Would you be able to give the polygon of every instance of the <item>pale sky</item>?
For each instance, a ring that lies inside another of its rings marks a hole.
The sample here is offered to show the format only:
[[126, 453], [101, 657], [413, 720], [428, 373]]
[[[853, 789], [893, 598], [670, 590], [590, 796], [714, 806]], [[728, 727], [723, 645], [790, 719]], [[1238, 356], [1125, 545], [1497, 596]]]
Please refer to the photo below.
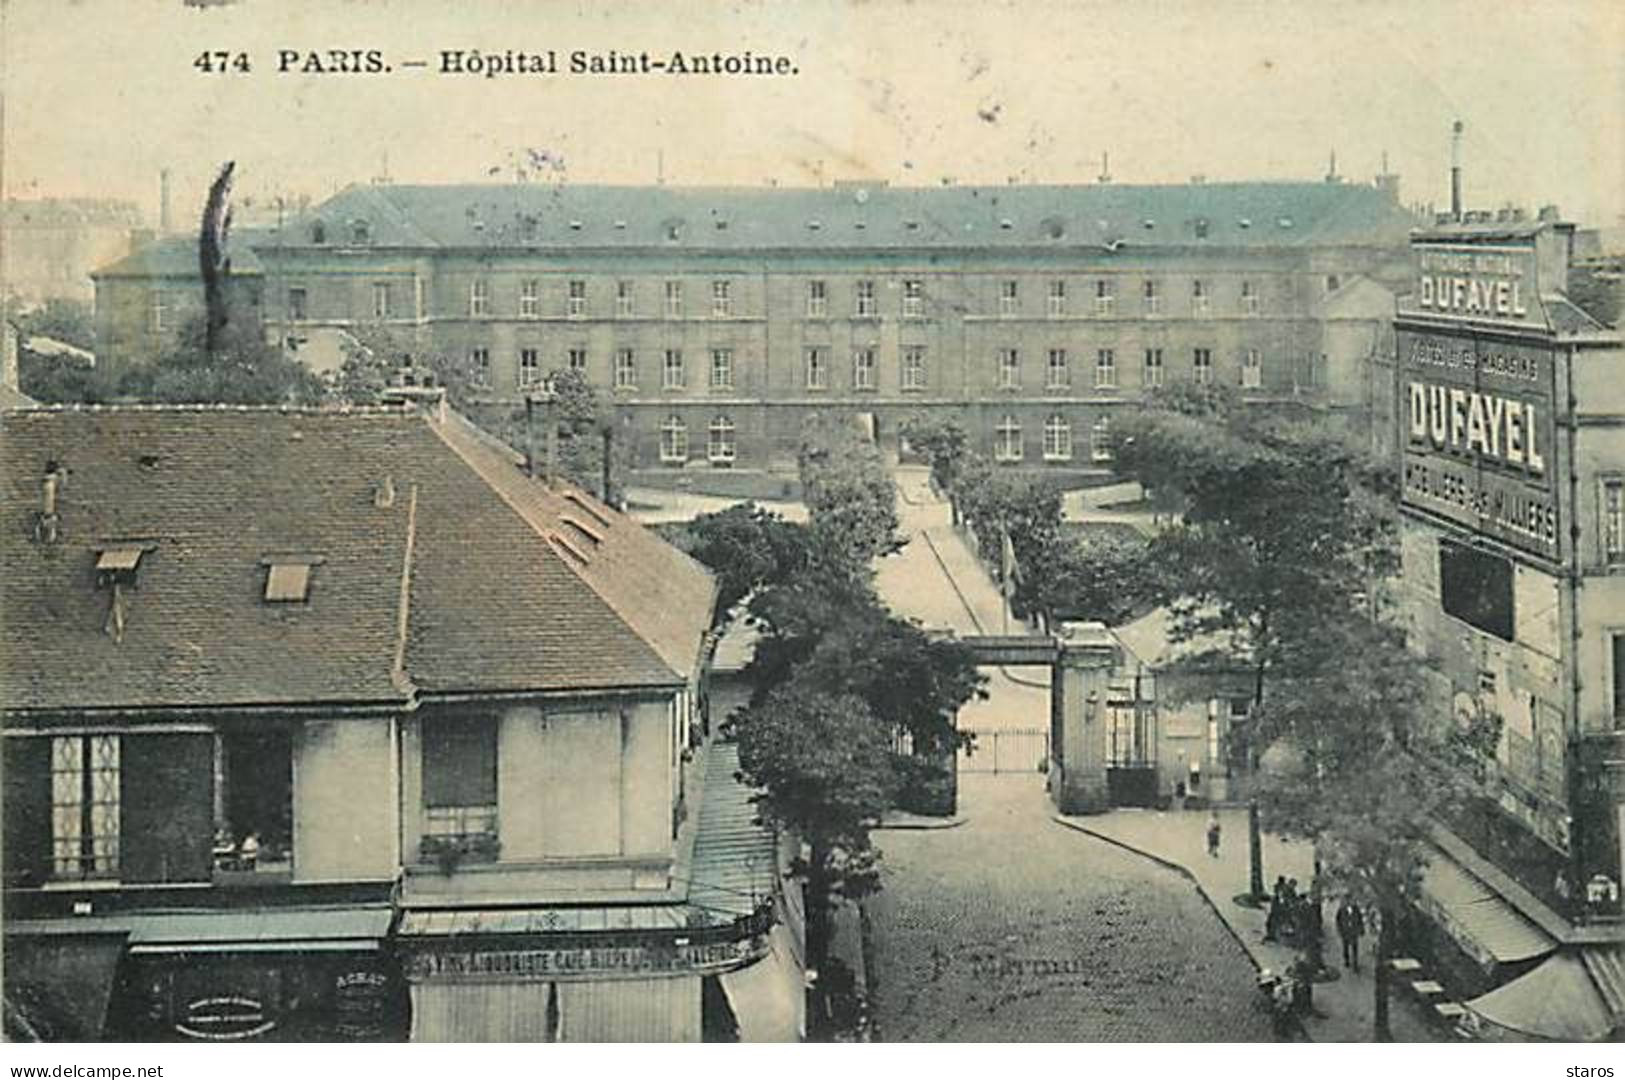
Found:
[[[1468, 208], [1554, 203], [1581, 224], [1625, 224], [1625, 4], [1601, 0], [1357, 0], [1118, 2], [1027, 0], [622, 3], [411, 0], [245, 0], [204, 9], [179, 0], [0, 0], [4, 194], [134, 198], [155, 217], [159, 169], [172, 168], [177, 218], [190, 219], [217, 164], [237, 160], [239, 202], [279, 192], [320, 197], [386, 170], [398, 182], [483, 181], [527, 147], [561, 158], [566, 182], [668, 183], [809, 184], [853, 175], [897, 182], [1093, 182], [1105, 150], [1118, 183], [1323, 177], [1334, 149], [1340, 175], [1369, 182], [1386, 151], [1406, 201], [1448, 203], [1449, 125], [1462, 119]], [[449, 76], [436, 74], [441, 49], [570, 53], [574, 50], [741, 52], [790, 55], [800, 74], [775, 78], [643, 76]], [[376, 75], [276, 75], [277, 49], [381, 49], [388, 63], [423, 58], [431, 67]], [[203, 49], [246, 50], [255, 69], [248, 75], [205, 75], [191, 66]]]

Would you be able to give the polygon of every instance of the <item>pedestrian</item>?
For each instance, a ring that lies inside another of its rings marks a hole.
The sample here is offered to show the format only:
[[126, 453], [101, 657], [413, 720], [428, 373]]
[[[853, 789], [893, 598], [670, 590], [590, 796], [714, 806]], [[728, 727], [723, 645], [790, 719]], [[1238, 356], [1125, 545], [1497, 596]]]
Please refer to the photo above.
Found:
[[1217, 810], [1213, 810], [1206, 831], [1206, 837], [1208, 854], [1213, 858], [1218, 858], [1221, 838], [1221, 825]]
[[1342, 943], [1344, 966], [1355, 972], [1359, 972], [1359, 941], [1365, 930], [1364, 919], [1360, 910], [1350, 899], [1345, 898], [1336, 915], [1336, 924]]
[[1266, 920], [1264, 942], [1274, 942], [1279, 940], [1280, 933], [1287, 915], [1286, 892], [1286, 879], [1284, 875], [1278, 875], [1271, 894]]

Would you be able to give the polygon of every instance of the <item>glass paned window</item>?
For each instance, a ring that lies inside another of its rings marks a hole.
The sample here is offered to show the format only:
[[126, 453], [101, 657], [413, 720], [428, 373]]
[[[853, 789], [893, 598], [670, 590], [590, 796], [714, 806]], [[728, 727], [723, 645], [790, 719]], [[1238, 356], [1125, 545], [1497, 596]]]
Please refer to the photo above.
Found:
[[373, 318], [381, 320], [390, 318], [390, 285], [386, 283], [374, 283], [373, 288]]
[[665, 313], [668, 318], [681, 318], [684, 313], [682, 282], [673, 280], [665, 282]]
[[1048, 314], [1053, 317], [1065, 316], [1067, 305], [1066, 281], [1057, 279], [1050, 281], [1048, 295]]
[[1115, 355], [1114, 350], [1109, 348], [1097, 349], [1094, 387], [1107, 389], [1115, 387], [1117, 383], [1116, 378]]
[[1213, 374], [1211, 349], [1206, 348], [1196, 348], [1193, 354], [1193, 378], [1199, 384], [1206, 384], [1211, 382]]
[[1143, 284], [1144, 310], [1147, 315], [1153, 315], [1161, 312], [1161, 293], [1156, 280], [1146, 280]]
[[1244, 351], [1242, 361], [1241, 382], [1242, 388], [1253, 389], [1261, 388], [1262, 383], [1262, 368], [1260, 350], [1252, 348]]
[[1018, 313], [1019, 307], [1019, 283], [1014, 280], [1005, 280], [1000, 283], [999, 290], [999, 303], [998, 308], [1000, 316], [1012, 316]]
[[732, 313], [732, 305], [731, 282], [724, 280], [714, 280], [712, 284], [712, 311], [713, 317], [729, 317]]
[[853, 352], [853, 390], [871, 390], [875, 388], [876, 372], [876, 351], [872, 348], [858, 348]]
[[621, 317], [631, 317], [635, 314], [633, 282], [625, 280], [621, 280], [616, 282], [616, 316]]
[[584, 347], [574, 347], [567, 350], [566, 359], [568, 369], [575, 371], [585, 372], [588, 364], [587, 351]]
[[807, 388], [817, 390], [826, 389], [828, 384], [828, 350], [821, 347], [808, 347], [806, 351], [806, 382]]
[[1071, 425], [1062, 415], [1054, 414], [1046, 420], [1044, 430], [1044, 456], [1046, 460], [1069, 460], [1072, 455]]
[[1163, 350], [1159, 348], [1147, 348], [1144, 354], [1144, 386], [1148, 388], [1156, 388], [1164, 385], [1164, 371]]
[[664, 422], [661, 428], [660, 457], [663, 463], [681, 463], [686, 461], [688, 456], [688, 438], [687, 425], [680, 417], [673, 415]]
[[615, 356], [614, 379], [614, 386], [618, 389], [635, 389], [637, 385], [635, 355], [633, 350], [629, 348], [617, 349]]
[[53, 875], [60, 878], [117, 877], [119, 867], [120, 773], [120, 738], [116, 735], [71, 735], [52, 738], [52, 839]]
[[489, 349], [482, 347], [470, 348], [469, 355], [469, 368], [470, 378], [477, 387], [489, 387], [491, 383], [491, 366]]
[[587, 293], [586, 282], [582, 280], [571, 280], [568, 284], [566, 302], [566, 316], [574, 318], [584, 317], [587, 312]]
[[459, 840], [479, 836], [494, 836], [497, 832], [498, 781], [497, 762], [497, 720], [493, 717], [461, 717], [425, 722], [422, 737], [422, 778], [426, 836], [441, 840]]
[[1096, 284], [1095, 299], [1095, 311], [1098, 316], [1109, 316], [1113, 314], [1115, 301], [1115, 293], [1113, 283], [1108, 280], [1098, 280]]
[[540, 312], [540, 283], [538, 279], [525, 279], [521, 281], [519, 311], [520, 317], [531, 318], [539, 317]]
[[1023, 453], [1021, 425], [1013, 416], [1006, 414], [995, 427], [995, 458], [1000, 461], [1020, 461]]
[[734, 461], [736, 453], [735, 436], [735, 425], [727, 415], [719, 415], [712, 420], [708, 430], [707, 457], [712, 463]]
[[489, 282], [485, 279], [481, 278], [473, 280], [470, 285], [469, 308], [469, 314], [474, 317], [483, 317], [489, 315]]
[[1260, 297], [1252, 282], [1243, 280], [1240, 287], [1240, 295], [1243, 314], [1258, 314], [1260, 305]]
[[1192, 296], [1193, 300], [1193, 312], [1197, 315], [1206, 315], [1209, 311], [1209, 295], [1205, 283], [1197, 279], [1193, 284]]
[[1111, 436], [1109, 418], [1102, 416], [1091, 426], [1090, 441], [1090, 453], [1092, 461], [1101, 462], [1111, 460], [1112, 456]]
[[905, 346], [902, 351], [902, 368], [901, 385], [903, 390], [923, 390], [927, 385], [926, 367], [926, 351], [924, 346]]
[[733, 384], [733, 350], [726, 348], [712, 349], [711, 358], [710, 387], [717, 389], [731, 388]]
[[522, 387], [539, 384], [542, 380], [539, 349], [532, 348], [520, 349], [518, 369], [518, 385]]
[[907, 317], [921, 317], [924, 313], [924, 291], [923, 282], [918, 280], [907, 280], [903, 282], [902, 307], [902, 316]]
[[1045, 386], [1050, 389], [1064, 389], [1070, 385], [1069, 361], [1067, 350], [1063, 348], [1049, 349], [1047, 356]]
[[827, 286], [824, 280], [816, 280], [807, 282], [807, 317], [820, 318], [827, 316]]
[[1603, 551], [1606, 561], [1613, 563], [1625, 562], [1625, 479], [1611, 478], [1602, 482], [1601, 498]]
[[873, 317], [877, 311], [874, 281], [868, 280], [863, 280], [856, 283], [855, 292], [855, 316], [860, 317]]
[[682, 350], [672, 349], [665, 350], [662, 372], [662, 386], [666, 389], [676, 389], [683, 388], [686, 384], [686, 378]]
[[998, 387], [1002, 389], [1018, 389], [1020, 384], [1019, 373], [1019, 352], [1015, 349], [1000, 349], [997, 355], [997, 373]]

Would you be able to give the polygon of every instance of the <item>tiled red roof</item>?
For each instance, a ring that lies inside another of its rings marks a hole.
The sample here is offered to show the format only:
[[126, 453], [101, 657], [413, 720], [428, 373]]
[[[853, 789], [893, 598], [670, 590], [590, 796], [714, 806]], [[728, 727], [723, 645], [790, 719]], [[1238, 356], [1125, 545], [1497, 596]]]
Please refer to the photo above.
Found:
[[[19, 709], [403, 702], [415, 691], [517, 692], [679, 684], [691, 673], [710, 612], [711, 578], [702, 569], [633, 523], [591, 502], [545, 492], [455, 417], [442, 423], [399, 409], [338, 412], [141, 407], [17, 412], [0, 417], [0, 456], [6, 461], [0, 530], [0, 702]], [[144, 547], [121, 641], [104, 632], [112, 596], [96, 582], [98, 553], [125, 544]], [[279, 556], [313, 559], [307, 603], [265, 604], [266, 561]], [[60, 540], [46, 545], [33, 538], [43, 477], [51, 461], [68, 472], [58, 497]], [[575, 532], [562, 518], [576, 506], [603, 539], [582, 567], [551, 535]], [[408, 535], [412, 548], [404, 651], [399, 630]], [[395, 492], [389, 506], [375, 505], [375, 492], [387, 483]]]

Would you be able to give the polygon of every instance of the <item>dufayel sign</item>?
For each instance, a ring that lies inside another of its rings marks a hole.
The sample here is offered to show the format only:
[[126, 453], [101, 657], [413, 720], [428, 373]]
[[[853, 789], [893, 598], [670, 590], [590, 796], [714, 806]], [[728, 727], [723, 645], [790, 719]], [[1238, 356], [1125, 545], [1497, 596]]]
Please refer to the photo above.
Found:
[[1531, 326], [1545, 326], [1545, 315], [1539, 300], [1534, 247], [1419, 243], [1412, 246], [1415, 274], [1409, 305], [1418, 313], [1445, 318]]
[[1481, 534], [1551, 562], [1561, 555], [1561, 532], [1556, 480], [1554, 406], [1555, 359], [1551, 349], [1537, 345], [1505, 343], [1474, 335], [1423, 332], [1401, 329], [1397, 334], [1402, 419], [1404, 504], [1460, 523]]

